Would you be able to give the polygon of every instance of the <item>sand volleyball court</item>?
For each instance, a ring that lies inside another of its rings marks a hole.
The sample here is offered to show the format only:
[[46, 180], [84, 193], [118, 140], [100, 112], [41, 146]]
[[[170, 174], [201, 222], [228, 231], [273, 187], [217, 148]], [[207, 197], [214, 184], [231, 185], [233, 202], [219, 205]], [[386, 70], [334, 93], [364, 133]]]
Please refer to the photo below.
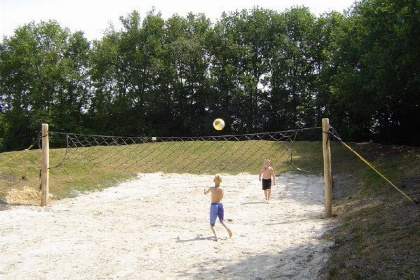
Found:
[[321, 177], [288, 173], [277, 176], [277, 185], [273, 186], [271, 203], [266, 203], [256, 174], [223, 175], [225, 220], [233, 232], [231, 240], [218, 221], [215, 228], [219, 238], [218, 242], [213, 241], [213, 236], [209, 226], [210, 195], [204, 196], [203, 189], [213, 185], [214, 174], [201, 175], [152, 173], [138, 175], [137, 179], [119, 184], [103, 191], [80, 195], [74, 198], [51, 202], [49, 206], [11, 206], [8, 210], [0, 211], [0, 279], [49, 279], [53, 280], [70, 279], [238, 279], [317, 279], [318, 272], [329, 257], [330, 242], [321, 238], [329, 224], [329, 219], [324, 219], [323, 192], [323, 181]]

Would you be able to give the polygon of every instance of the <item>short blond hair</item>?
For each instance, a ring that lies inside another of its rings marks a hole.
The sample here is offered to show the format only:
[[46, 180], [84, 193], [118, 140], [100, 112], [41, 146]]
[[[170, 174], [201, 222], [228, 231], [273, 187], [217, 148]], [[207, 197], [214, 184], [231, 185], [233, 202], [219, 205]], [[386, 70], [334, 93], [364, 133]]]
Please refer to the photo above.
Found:
[[216, 181], [220, 183], [221, 181], [222, 183], [222, 178], [220, 174], [216, 174], [214, 178], [214, 182], [216, 182]]

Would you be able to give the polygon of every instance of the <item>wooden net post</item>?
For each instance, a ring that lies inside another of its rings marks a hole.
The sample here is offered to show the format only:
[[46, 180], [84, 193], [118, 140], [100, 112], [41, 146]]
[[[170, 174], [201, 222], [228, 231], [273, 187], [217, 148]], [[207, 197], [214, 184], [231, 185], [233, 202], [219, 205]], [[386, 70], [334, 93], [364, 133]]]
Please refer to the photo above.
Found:
[[42, 124], [42, 152], [43, 158], [42, 163], [41, 184], [41, 206], [46, 206], [48, 202], [49, 190], [49, 143], [48, 128], [48, 124]]
[[322, 118], [322, 135], [323, 149], [324, 171], [324, 195], [325, 213], [327, 218], [331, 217], [332, 213], [332, 186], [331, 163], [331, 156], [330, 149], [329, 132], [330, 128], [329, 123], [329, 118]]

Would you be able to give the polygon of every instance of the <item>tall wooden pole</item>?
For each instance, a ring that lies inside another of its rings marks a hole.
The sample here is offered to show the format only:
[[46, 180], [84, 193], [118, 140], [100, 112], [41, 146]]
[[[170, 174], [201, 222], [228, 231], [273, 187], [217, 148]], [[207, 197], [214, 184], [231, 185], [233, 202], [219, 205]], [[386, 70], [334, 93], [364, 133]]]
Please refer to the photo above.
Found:
[[49, 143], [48, 128], [48, 124], [42, 124], [42, 153], [43, 157], [42, 166], [41, 187], [41, 206], [46, 206], [48, 202], [49, 190]]
[[331, 163], [331, 157], [330, 148], [329, 133], [330, 127], [328, 118], [323, 118], [322, 121], [323, 156], [324, 162], [324, 195], [325, 213], [327, 218], [331, 217], [332, 213], [332, 186]]

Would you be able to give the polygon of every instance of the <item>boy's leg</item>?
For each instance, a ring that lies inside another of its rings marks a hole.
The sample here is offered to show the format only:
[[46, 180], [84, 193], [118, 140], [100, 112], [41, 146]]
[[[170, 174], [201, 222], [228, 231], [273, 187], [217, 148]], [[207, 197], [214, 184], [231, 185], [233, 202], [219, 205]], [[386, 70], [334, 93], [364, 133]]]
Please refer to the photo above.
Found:
[[227, 227], [223, 221], [220, 221], [221, 223], [227, 231], [229, 236], [230, 239], [232, 235], [232, 231]]
[[215, 241], [218, 241], [218, 239], [213, 225], [211, 225], [211, 229], [215, 237]]
[[210, 223], [211, 229], [215, 237], [215, 241], [218, 241], [217, 236], [214, 228], [215, 224], [218, 214], [218, 206], [212, 204], [210, 207]]
[[265, 195], [265, 189], [264, 184], [264, 180], [263, 178], [261, 182], [262, 184], [262, 189], [264, 193], [264, 197]]
[[227, 231], [228, 233], [230, 239], [232, 235], [232, 234], [231, 230], [225, 225], [224, 220], [224, 209], [222, 204], [219, 204], [218, 213], [218, 217], [220, 222]]
[[271, 193], [271, 180], [267, 180], [263, 179], [262, 182], [262, 189], [263, 189], [266, 202], [270, 199]]

